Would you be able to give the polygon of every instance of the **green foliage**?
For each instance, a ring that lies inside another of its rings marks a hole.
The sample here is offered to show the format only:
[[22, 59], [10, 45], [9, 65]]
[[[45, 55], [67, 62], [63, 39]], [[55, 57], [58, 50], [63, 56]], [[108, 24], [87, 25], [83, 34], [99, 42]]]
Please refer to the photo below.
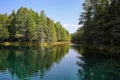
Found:
[[68, 31], [61, 27], [63, 26], [59, 23], [61, 22], [56, 22], [55, 26], [57, 38], [57, 41], [70, 41], [71, 40], [71, 36]]
[[8, 38], [9, 37], [9, 33], [7, 28], [8, 24], [8, 16], [5, 14], [0, 14], [0, 40], [3, 38]]
[[85, 2], [83, 4], [84, 11], [80, 16], [80, 20], [79, 18], [80, 22], [78, 23], [83, 25], [82, 28], [80, 28], [77, 32], [72, 35], [72, 40], [74, 43], [78, 43], [85, 47], [91, 48], [89, 47], [102, 48], [116, 46], [120, 46], [120, 21], [119, 23], [120, 17], [120, 1], [118, 0], [85, 0]]
[[[15, 12], [14, 10], [10, 15], [2, 14], [0, 14], [0, 37], [1, 41], [10, 41], [14, 42], [19, 41], [30, 42], [28, 41], [37, 42], [51, 42], [60, 41], [58, 40], [63, 41], [70, 41], [70, 36], [69, 32], [64, 29], [59, 22], [59, 25], [55, 25], [58, 23], [54, 23], [54, 21], [50, 19], [50, 18], [46, 16], [45, 12], [42, 10], [39, 14], [31, 9], [27, 9], [27, 8], [22, 7], [20, 8]], [[69, 35], [69, 39], [68, 37]]]
[[73, 34], [72, 35], [72, 40], [71, 41], [77, 44], [81, 44], [79, 43], [84, 42], [80, 39], [84, 37], [83, 36], [84, 30], [81, 28], [79, 28], [79, 30]]
[[54, 24], [54, 22], [48, 18], [47, 19], [47, 25], [45, 29], [46, 35], [47, 35], [46, 40], [46, 42], [56, 41], [57, 38], [55, 29]]

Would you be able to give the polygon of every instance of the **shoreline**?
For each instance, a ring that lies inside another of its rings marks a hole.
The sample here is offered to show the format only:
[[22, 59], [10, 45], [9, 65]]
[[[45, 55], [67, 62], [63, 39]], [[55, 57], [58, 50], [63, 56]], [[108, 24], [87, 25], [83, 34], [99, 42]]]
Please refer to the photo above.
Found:
[[48, 42], [50, 43], [45, 42], [39, 43], [41, 42], [4, 42], [0, 43], [0, 46], [44, 46], [42, 47], [50, 46], [61, 45], [66, 44], [70, 44], [70, 41], [63, 41], [59, 42]]

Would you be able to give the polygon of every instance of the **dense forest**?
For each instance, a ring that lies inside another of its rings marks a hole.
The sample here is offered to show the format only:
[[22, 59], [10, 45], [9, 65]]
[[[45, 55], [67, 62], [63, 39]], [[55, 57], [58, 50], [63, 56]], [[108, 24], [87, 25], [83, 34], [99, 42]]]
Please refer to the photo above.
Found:
[[7, 42], [5, 41], [12, 42], [17, 42], [15, 41], [24, 42], [47, 42], [64, 41], [70, 41], [70, 35], [68, 31], [64, 29], [60, 23], [61, 22], [54, 22], [53, 20], [46, 16], [45, 12], [43, 10], [39, 13], [32, 10], [33, 9], [29, 9], [22, 7], [20, 8], [16, 11], [11, 11], [13, 12], [8, 15], [9, 14], [0, 14], [0, 42]]
[[120, 0], [85, 0], [84, 4], [83, 2], [83, 8], [84, 10], [81, 14], [79, 20], [79, 25], [82, 25], [82, 27], [81, 27], [73, 34], [72, 35], [72, 42], [75, 43], [79, 44], [84, 47], [87, 48], [92, 48], [103, 49], [108, 48], [119, 47], [120, 45]]

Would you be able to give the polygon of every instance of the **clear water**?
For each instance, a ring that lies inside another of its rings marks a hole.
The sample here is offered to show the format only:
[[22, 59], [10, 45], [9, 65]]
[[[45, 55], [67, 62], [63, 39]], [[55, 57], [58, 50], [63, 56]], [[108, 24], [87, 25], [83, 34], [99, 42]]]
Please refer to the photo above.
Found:
[[120, 60], [117, 60], [109, 58], [99, 56], [95, 55], [89, 56], [91, 55], [82, 55], [80, 52], [80, 51], [79, 47], [75, 47], [67, 45], [62, 45], [64, 46], [56, 46], [44, 48], [42, 47], [0, 47], [0, 80], [119, 80], [120, 78]]

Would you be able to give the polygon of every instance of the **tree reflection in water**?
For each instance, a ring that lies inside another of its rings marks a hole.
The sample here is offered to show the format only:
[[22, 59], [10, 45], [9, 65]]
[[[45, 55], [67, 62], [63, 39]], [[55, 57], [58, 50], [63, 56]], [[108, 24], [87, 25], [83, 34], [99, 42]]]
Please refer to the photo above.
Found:
[[7, 69], [10, 72], [13, 77], [17, 77], [19, 79], [23, 79], [27, 77], [27, 75], [29, 80], [31, 76], [39, 75], [41, 79], [42, 78], [43, 78], [46, 73], [46, 72], [50, 70], [54, 64], [58, 64], [60, 61], [65, 55], [68, 51], [69, 49], [69, 45], [63, 45], [65, 46], [60, 46], [44, 47], [0, 47], [0, 72], [6, 72]]
[[77, 64], [79, 67], [79, 69], [77, 75], [79, 76], [80, 80], [119, 80], [120, 78], [120, 61], [119, 57], [113, 57], [106, 55], [98, 55], [102, 52], [99, 53], [99, 51], [95, 52], [95, 51], [89, 53], [85, 53], [83, 52], [82, 54], [80, 47], [74, 46], [73, 45], [74, 50], [76, 50], [80, 55], [79, 57], [78, 55], [79, 62], [78, 60]]

